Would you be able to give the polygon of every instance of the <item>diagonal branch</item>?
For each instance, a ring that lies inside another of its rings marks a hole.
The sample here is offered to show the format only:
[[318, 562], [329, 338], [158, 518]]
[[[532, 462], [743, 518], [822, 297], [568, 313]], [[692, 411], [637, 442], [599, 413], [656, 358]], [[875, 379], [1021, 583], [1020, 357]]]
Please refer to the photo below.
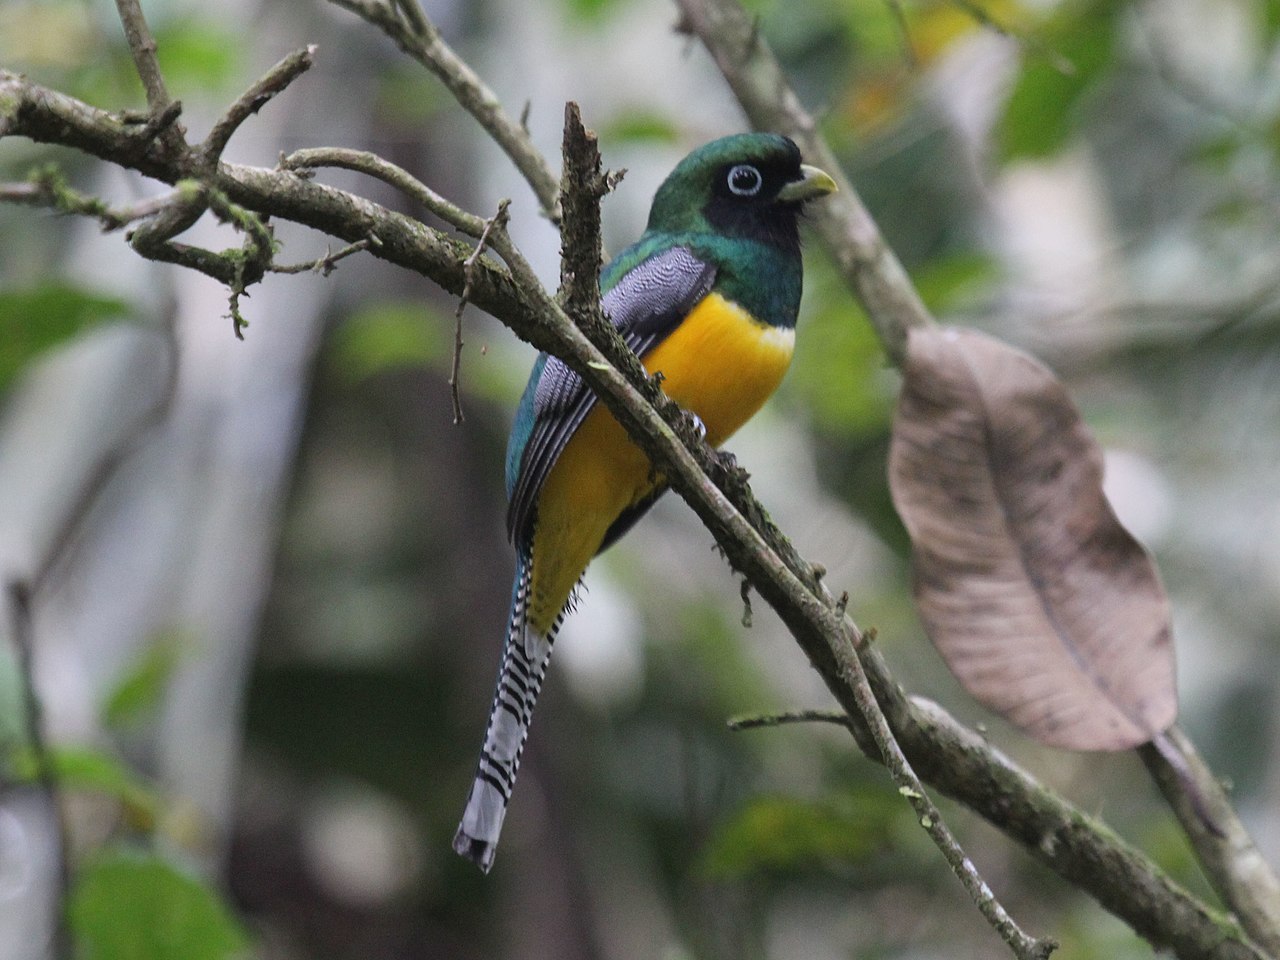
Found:
[[370, 152], [343, 148], [304, 148], [281, 158], [280, 168], [285, 170], [308, 171], [324, 167], [340, 168], [362, 173], [380, 180], [421, 204], [437, 217], [469, 236], [478, 239], [485, 233], [486, 222], [483, 218], [464, 210], [447, 200], [400, 167]]
[[149, 110], [147, 136], [158, 140], [166, 150], [175, 153], [186, 153], [188, 149], [185, 139], [185, 130], [176, 121], [182, 105], [173, 99], [168, 92], [157, 58], [157, 45], [143, 14], [139, 0], [116, 0], [117, 10], [135, 66], [145, 92]]
[[157, 215], [179, 198], [176, 191], [145, 200], [126, 208], [112, 207], [102, 200], [79, 192], [70, 187], [65, 178], [56, 167], [42, 167], [32, 171], [25, 183], [0, 184], [0, 202], [48, 208], [63, 214], [85, 216], [98, 220], [104, 232], [119, 230], [133, 222]]
[[[682, 12], [681, 27], [700, 37], [755, 127], [787, 133], [799, 143], [804, 154], [835, 173], [841, 189], [815, 214], [814, 223], [856, 296], [860, 299], [892, 362], [900, 363], [909, 329], [932, 322], [906, 274], [850, 185], [844, 181], [828, 145], [788, 84], [779, 64], [737, 0], [676, 0]], [[1280, 908], [1273, 893], [1280, 885], [1267, 867], [1230, 804], [1224, 801], [1213, 810], [1230, 842], [1213, 842], [1214, 831], [1205, 828], [1190, 801], [1173, 805], [1198, 855], [1224, 898], [1257, 941], [1280, 954]], [[1209, 769], [1201, 764], [1188, 766], [1199, 778], [1195, 789], [1205, 797], [1222, 794]], [[1242, 861], [1241, 869], [1214, 869], [1228, 856]], [[1159, 753], [1144, 757], [1149, 764], [1160, 765]], [[1163, 790], [1167, 781], [1158, 776]]]
[[255, 82], [224, 112], [198, 149], [200, 162], [207, 167], [212, 167], [218, 161], [231, 137], [242, 124], [312, 66], [317, 49], [316, 45], [309, 45], [286, 56]]
[[132, 54], [137, 72], [142, 82], [151, 114], [158, 115], [163, 113], [173, 102], [167, 90], [157, 59], [157, 45], [143, 14], [139, 0], [116, 0], [117, 11], [125, 33], [127, 44]]
[[[62, 801], [59, 778], [46, 736], [43, 709], [35, 684], [35, 656], [31, 605], [32, 589], [29, 581], [15, 578], [5, 583], [5, 603], [9, 616], [9, 626], [16, 652], [17, 667], [22, 686], [25, 733], [35, 764], [35, 777], [52, 822], [56, 849], [54, 872], [57, 900], [60, 907], [66, 903], [70, 889], [70, 840]], [[53, 931], [53, 954], [60, 959], [69, 955], [68, 931], [60, 909]]]
[[417, 0], [329, 0], [334, 4], [356, 14], [380, 29], [406, 53], [434, 74], [458, 101], [493, 138], [528, 182], [539, 202], [544, 215], [558, 227], [563, 214], [559, 202], [559, 180], [533, 142], [524, 124], [510, 118], [496, 95], [473, 69], [442, 38], [438, 30], [425, 14]]
[[[1154, 743], [1144, 745], [1137, 750], [1148, 770], [1190, 837], [1200, 862], [1215, 888], [1222, 892], [1245, 928], [1274, 956], [1280, 957], [1280, 882], [1264, 859], [1241, 822], [1223, 788], [1185, 733], [1175, 726], [1166, 735], [1172, 757]], [[1190, 777], [1195, 793], [1188, 791], [1184, 785], [1184, 777]]]

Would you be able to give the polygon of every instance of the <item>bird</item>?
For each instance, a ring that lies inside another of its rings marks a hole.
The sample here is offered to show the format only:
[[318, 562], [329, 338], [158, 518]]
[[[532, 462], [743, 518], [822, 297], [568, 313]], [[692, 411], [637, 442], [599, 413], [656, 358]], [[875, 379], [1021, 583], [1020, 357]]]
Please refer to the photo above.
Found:
[[[804, 204], [834, 191], [837, 183], [825, 171], [803, 163], [800, 150], [790, 138], [771, 133], [742, 133], [710, 141], [682, 159], [657, 189], [644, 233], [600, 271], [601, 309], [651, 376], [660, 375], [661, 390], [693, 416], [706, 441], [717, 448], [758, 410], [781, 382], [793, 353], [803, 274], [798, 222]], [[656, 501], [666, 486], [645, 455], [577, 374], [559, 359], [542, 353], [536, 360], [515, 417], [506, 455], [507, 529], [517, 555], [505, 640], [480, 758], [452, 848], [487, 874], [491, 868], [534, 710], [558, 630], [572, 606], [580, 580], [592, 558], [622, 536]]]

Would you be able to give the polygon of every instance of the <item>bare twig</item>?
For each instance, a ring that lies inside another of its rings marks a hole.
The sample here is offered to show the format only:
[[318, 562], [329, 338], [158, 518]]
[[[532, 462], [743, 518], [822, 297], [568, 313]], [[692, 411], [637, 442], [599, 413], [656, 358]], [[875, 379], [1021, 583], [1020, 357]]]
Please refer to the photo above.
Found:
[[818, 710], [802, 710], [771, 714], [749, 715], [730, 719], [726, 724], [729, 729], [735, 731], [775, 727], [789, 724], [818, 722], [837, 725], [850, 729], [853, 723], [844, 711]]
[[217, 163], [233, 133], [252, 115], [256, 113], [273, 98], [285, 89], [298, 77], [312, 66], [317, 49], [316, 45], [310, 45], [286, 56], [255, 82], [230, 106], [216, 123], [198, 150], [201, 163], [207, 166]]
[[463, 345], [462, 330], [463, 313], [470, 298], [478, 262], [492, 234], [498, 233], [504, 236], [510, 200], [505, 199], [500, 202], [494, 215], [486, 221], [472, 253], [464, 262], [463, 267], [465, 279], [462, 292], [455, 310], [455, 330], [453, 355], [449, 380], [455, 425], [463, 423], [464, 418], [460, 400], [460, 364]]
[[348, 245], [335, 253], [329, 252], [316, 260], [293, 264], [272, 264], [268, 267], [269, 272], [281, 274], [297, 274], [307, 272], [315, 272], [327, 277], [335, 271], [337, 262], [349, 256], [382, 245], [375, 235]]
[[68, 943], [62, 907], [66, 903], [70, 887], [69, 839], [61, 801], [57, 771], [45, 736], [42, 705], [35, 684], [35, 673], [30, 582], [14, 578], [5, 584], [6, 600], [23, 693], [26, 734], [34, 762], [37, 782], [48, 808], [53, 827], [56, 851], [55, 880], [59, 907], [54, 932], [54, 955], [61, 958], [68, 954]]
[[35, 686], [33, 604], [67, 551], [94, 502], [117, 471], [145, 437], [167, 414], [176, 391], [178, 363], [172, 311], [161, 329], [165, 346], [165, 380], [157, 399], [116, 441], [107, 447], [85, 474], [35, 561], [28, 577], [10, 579], [6, 585], [6, 599], [23, 688], [27, 735], [35, 765], [36, 778], [45, 797], [54, 826], [57, 853], [56, 880], [58, 899], [53, 937], [53, 956], [62, 960], [71, 956], [71, 941], [65, 926], [65, 906], [70, 888], [70, 840], [60, 798], [60, 784], [54, 759], [45, 735], [42, 706]]
[[560, 205], [564, 213], [559, 298], [569, 316], [591, 336], [593, 329], [608, 324], [600, 307], [599, 275], [603, 258], [601, 238], [600, 201], [617, 183], [616, 177], [604, 173], [595, 132], [585, 129], [577, 103], [570, 102], [565, 105], [562, 145], [563, 173], [560, 189]]
[[80, 193], [71, 188], [60, 171], [53, 167], [43, 167], [33, 171], [26, 183], [0, 184], [0, 201], [31, 206], [47, 207], [65, 214], [86, 216], [99, 220], [104, 232], [118, 230], [131, 223], [154, 216], [178, 199], [177, 191], [151, 198], [127, 208], [113, 208], [101, 199]]
[[[271, 231], [260, 216], [232, 202], [222, 191], [194, 179], [178, 182], [177, 196], [126, 236], [134, 250], [148, 259], [185, 266], [217, 279], [229, 288], [230, 313], [235, 336], [241, 340], [247, 323], [239, 311], [239, 300], [248, 286], [261, 280], [271, 263], [274, 247]], [[193, 226], [207, 209], [246, 235], [240, 249], [217, 252], [177, 242], [173, 238]]]
[[904, 59], [908, 67], [913, 70], [918, 68], [920, 63], [911, 34], [910, 26], [902, 0], [884, 0], [895, 22], [899, 35]]
[[546, 160], [534, 145], [525, 126], [507, 114], [497, 97], [472, 68], [445, 43], [416, 0], [330, 0], [335, 4], [360, 16], [383, 31], [405, 52], [428, 69], [444, 84], [460, 105], [470, 113], [504, 151], [529, 184], [540, 204], [545, 216], [559, 227], [562, 215], [559, 203], [559, 181]]
[[182, 105], [172, 99], [167, 90], [156, 55], [157, 45], [143, 14], [139, 0], [116, 0], [117, 10], [135, 66], [145, 92], [150, 114], [143, 133], [150, 139], [158, 138], [167, 151], [177, 154], [188, 152], [184, 130], [177, 121]]
[[138, 74], [142, 82], [150, 110], [153, 115], [159, 115], [169, 107], [172, 101], [165, 84], [156, 56], [157, 45], [143, 14], [139, 0], [116, 0], [117, 9]]
[[[1249, 941], [1232, 918], [1212, 911], [1162, 873], [1148, 857], [1031, 776], [975, 732], [961, 725], [936, 703], [920, 697], [907, 697], [890, 675], [879, 653], [864, 646], [860, 653], [872, 683], [905, 748], [923, 777], [941, 792], [974, 810], [1008, 835], [1020, 841], [1031, 855], [1086, 892], [1117, 916], [1123, 918], [1156, 947], [1167, 949], [1180, 958], [1248, 958], [1262, 960], [1270, 955]], [[847, 724], [867, 758], [879, 761], [879, 749], [857, 716], [808, 711], [782, 715], [785, 722], [820, 721]], [[1155, 901], [1162, 904], [1157, 912], [1150, 909]]]
[[26, 582], [33, 597], [37, 597], [47, 584], [56, 566], [65, 555], [99, 494], [124, 463], [134, 454], [147, 435], [162, 423], [170, 410], [177, 390], [179, 362], [179, 348], [175, 329], [176, 307], [171, 304], [158, 332], [163, 344], [164, 380], [153, 404], [143, 412], [117, 440], [101, 453], [98, 460], [86, 472], [78, 490], [68, 501], [66, 509]]
[[421, 204], [436, 216], [468, 236], [478, 238], [485, 233], [487, 221], [483, 218], [464, 210], [443, 197], [400, 167], [369, 152], [343, 148], [310, 148], [300, 150], [281, 158], [280, 169], [296, 171], [327, 167], [346, 169], [366, 174], [384, 182]]
[[1048, 44], [1033, 35], [1029, 35], [1015, 28], [994, 15], [977, 0], [950, 0], [954, 5], [983, 27], [1022, 46], [1047, 59], [1056, 71], [1068, 77], [1076, 73], [1075, 64]]
[[1280, 957], [1280, 882], [1266, 863], [1240, 820], [1221, 785], [1185, 734], [1175, 725], [1156, 742], [1139, 747], [1140, 756], [1193, 843], [1199, 860], [1216, 888], [1254, 938], [1274, 956]]

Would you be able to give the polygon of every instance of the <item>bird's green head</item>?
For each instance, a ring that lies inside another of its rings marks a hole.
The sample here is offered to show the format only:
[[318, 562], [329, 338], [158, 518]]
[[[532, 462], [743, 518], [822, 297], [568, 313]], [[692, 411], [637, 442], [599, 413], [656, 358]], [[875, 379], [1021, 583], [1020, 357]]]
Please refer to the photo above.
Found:
[[685, 157], [665, 180], [655, 196], [648, 223], [648, 232], [669, 234], [708, 233], [759, 240], [787, 248], [798, 246], [797, 216], [804, 202], [835, 191], [835, 181], [825, 172], [802, 163], [799, 148], [787, 137], [766, 133], [746, 133], [722, 138], [708, 143]]

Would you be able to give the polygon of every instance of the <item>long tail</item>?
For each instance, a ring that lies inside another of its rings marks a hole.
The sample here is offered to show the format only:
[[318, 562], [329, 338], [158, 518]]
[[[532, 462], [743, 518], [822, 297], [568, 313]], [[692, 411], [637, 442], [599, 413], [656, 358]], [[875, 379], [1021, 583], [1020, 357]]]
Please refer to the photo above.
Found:
[[453, 845], [457, 853], [473, 861], [486, 874], [491, 868], [507, 807], [510, 800], [534, 708], [542, 685], [554, 640], [564, 616], [563, 610], [546, 634], [539, 633], [527, 623], [527, 607], [532, 563], [523, 557], [519, 560], [513, 593], [509, 625], [488, 724], [477, 770]]

